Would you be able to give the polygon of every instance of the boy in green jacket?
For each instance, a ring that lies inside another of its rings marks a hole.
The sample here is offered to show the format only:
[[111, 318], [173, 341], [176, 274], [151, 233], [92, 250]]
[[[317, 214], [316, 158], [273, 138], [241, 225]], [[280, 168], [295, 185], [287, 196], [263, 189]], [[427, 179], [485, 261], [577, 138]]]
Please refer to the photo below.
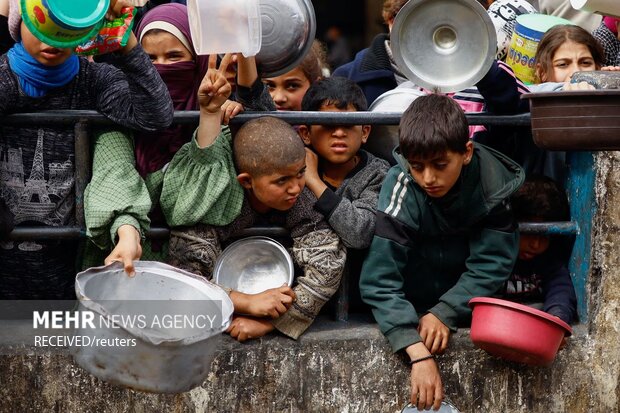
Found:
[[458, 104], [446, 96], [433, 94], [416, 99], [402, 116], [399, 129], [399, 148], [394, 151], [398, 164], [390, 169], [380, 192], [375, 234], [361, 273], [360, 286], [362, 298], [370, 306], [383, 334], [387, 337], [394, 351], [405, 350], [411, 361], [411, 401], [420, 409], [439, 408], [443, 397], [443, 388], [438, 368], [432, 356], [446, 350], [451, 331], [470, 316], [468, 301], [475, 296], [488, 296], [496, 293], [510, 275], [518, 254], [518, 236], [508, 197], [523, 183], [524, 173], [516, 163], [499, 153], [469, 140], [467, 119]]

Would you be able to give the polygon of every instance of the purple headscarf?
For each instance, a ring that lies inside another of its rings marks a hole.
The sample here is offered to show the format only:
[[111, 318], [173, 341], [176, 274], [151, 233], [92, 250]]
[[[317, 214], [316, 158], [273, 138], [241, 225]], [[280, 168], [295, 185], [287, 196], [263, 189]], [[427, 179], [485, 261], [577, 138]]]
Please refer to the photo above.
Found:
[[[172, 98], [175, 110], [198, 110], [197, 92], [201, 82], [208, 69], [208, 56], [197, 56], [193, 46], [189, 25], [187, 7], [181, 4], [171, 3], [157, 6], [148, 12], [141, 20], [136, 32], [138, 40], [144, 35], [143, 30], [152, 23], [157, 22], [167, 23], [175, 27], [185, 39], [178, 39], [183, 43], [190, 46], [190, 51], [194, 57], [194, 62], [183, 62], [168, 64], [155, 64], [157, 69], [168, 89]], [[160, 169], [171, 160], [173, 156], [183, 144], [189, 141], [195, 128], [191, 126], [174, 126], [163, 131], [152, 133], [139, 133], [135, 135], [136, 151], [136, 167], [141, 176], [145, 177], [149, 173]], [[169, 32], [178, 38], [177, 33]], [[156, 27], [166, 31], [165, 27]]]

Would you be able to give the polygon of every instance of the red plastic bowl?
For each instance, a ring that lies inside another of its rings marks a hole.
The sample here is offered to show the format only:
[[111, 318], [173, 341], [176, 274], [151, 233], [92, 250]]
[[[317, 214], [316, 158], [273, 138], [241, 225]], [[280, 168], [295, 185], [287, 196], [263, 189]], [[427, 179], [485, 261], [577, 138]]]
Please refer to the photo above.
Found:
[[493, 355], [512, 361], [533, 365], [547, 365], [552, 363], [555, 357], [564, 336], [573, 334], [570, 326], [558, 318], [542, 311], [520, 304], [505, 300], [483, 297], [478, 297], [470, 300], [469, 305], [473, 310], [472, 321], [470, 333], [472, 341], [475, 345]]

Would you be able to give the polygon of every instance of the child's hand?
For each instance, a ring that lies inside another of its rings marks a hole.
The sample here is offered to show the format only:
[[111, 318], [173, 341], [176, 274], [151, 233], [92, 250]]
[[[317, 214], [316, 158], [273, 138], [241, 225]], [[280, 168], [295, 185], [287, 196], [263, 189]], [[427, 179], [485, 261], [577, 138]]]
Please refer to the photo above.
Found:
[[208, 70], [201, 83], [198, 92], [198, 97], [201, 112], [209, 114], [219, 114], [223, 105], [231, 93], [231, 85], [226, 79], [225, 73], [231, 59], [231, 54], [226, 54], [220, 63], [219, 68], [216, 67], [217, 61], [217, 55], [213, 54], [209, 56], [208, 66]]
[[319, 199], [323, 193], [327, 188], [326, 184], [322, 180], [318, 172], [318, 164], [319, 162], [317, 154], [309, 148], [305, 148], [306, 154], [306, 169], [304, 174], [305, 178], [306, 185], [314, 194]]
[[603, 71], [620, 71], [620, 66], [605, 66], [600, 69]]
[[117, 261], [123, 263], [125, 272], [131, 277], [135, 276], [134, 260], [139, 260], [142, 253], [142, 249], [140, 243], [140, 233], [131, 225], [121, 225], [117, 231], [119, 238], [115, 248], [112, 251], [105, 259], [104, 263], [107, 265]]
[[249, 298], [247, 310], [248, 314], [257, 317], [270, 317], [274, 319], [279, 317], [285, 313], [292, 304], [296, 298], [295, 293], [288, 285], [285, 284], [280, 287], [267, 290], [261, 293], [251, 295]]
[[428, 313], [421, 317], [419, 321], [418, 330], [423, 341], [428, 350], [433, 354], [440, 354], [444, 352], [448, 345], [450, 335], [450, 331], [448, 327], [432, 313]]
[[563, 89], [564, 91], [585, 90], [595, 90], [596, 88], [592, 85], [584, 81], [582, 81], [578, 83], [572, 83], [566, 82], [564, 85]]
[[109, 8], [105, 16], [107, 20], [111, 21], [118, 17], [122, 15], [122, 9], [126, 7], [134, 7], [133, 1], [129, 0], [111, 0]]
[[221, 109], [222, 114], [221, 123], [228, 126], [229, 120], [233, 118], [238, 114], [244, 111], [243, 105], [238, 102], [230, 100], [226, 100], [222, 106]]
[[[411, 388], [411, 394], [410, 401], [412, 405], [416, 406], [419, 411], [431, 409], [438, 410], [444, 397], [443, 387], [441, 378], [437, 364], [434, 359], [428, 359], [412, 364], [410, 380]], [[428, 356], [428, 352], [423, 343], [418, 342], [406, 348], [405, 351], [412, 361]]]
[[235, 316], [230, 326], [226, 331], [229, 334], [240, 342], [243, 342], [249, 339], [258, 338], [263, 336], [274, 330], [273, 324], [267, 320], [261, 320], [248, 317], [239, 316]]

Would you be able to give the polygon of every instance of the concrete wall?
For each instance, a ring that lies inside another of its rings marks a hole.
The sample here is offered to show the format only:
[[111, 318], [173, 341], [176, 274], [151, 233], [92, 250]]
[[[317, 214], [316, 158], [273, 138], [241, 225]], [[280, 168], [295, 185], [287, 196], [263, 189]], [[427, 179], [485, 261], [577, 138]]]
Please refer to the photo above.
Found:
[[[212, 371], [202, 386], [183, 394], [169, 396], [146, 394], [112, 386], [98, 380], [74, 365], [67, 354], [51, 355], [0, 356], [0, 412], [329, 412], [398, 412], [406, 403], [409, 390], [408, 368], [401, 357], [392, 355], [384, 339], [374, 325], [359, 322], [339, 323], [327, 320], [315, 326], [297, 342], [274, 335], [242, 346], [226, 336], [212, 366]], [[573, 337], [551, 367], [527, 367], [492, 358], [472, 345], [466, 329], [454, 336], [448, 352], [439, 358], [447, 396], [462, 412], [598, 412], [620, 412], [620, 261], [618, 251], [620, 244], [620, 152], [598, 154], [597, 196], [599, 205], [596, 218], [593, 251], [594, 266], [588, 286], [590, 323], [576, 327]]]

